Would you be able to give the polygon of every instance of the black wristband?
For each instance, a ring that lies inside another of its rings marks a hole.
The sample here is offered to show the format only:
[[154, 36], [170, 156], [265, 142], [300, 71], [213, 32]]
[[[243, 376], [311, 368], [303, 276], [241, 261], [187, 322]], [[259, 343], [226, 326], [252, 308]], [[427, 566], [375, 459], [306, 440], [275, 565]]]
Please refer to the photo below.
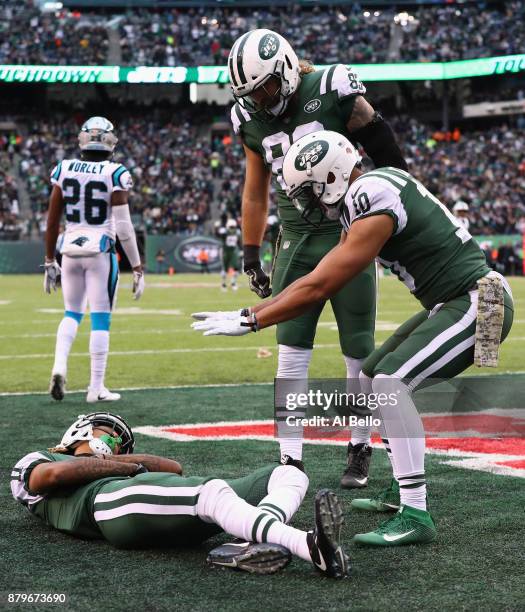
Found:
[[256, 245], [243, 245], [244, 268], [245, 270], [260, 266], [260, 247]]

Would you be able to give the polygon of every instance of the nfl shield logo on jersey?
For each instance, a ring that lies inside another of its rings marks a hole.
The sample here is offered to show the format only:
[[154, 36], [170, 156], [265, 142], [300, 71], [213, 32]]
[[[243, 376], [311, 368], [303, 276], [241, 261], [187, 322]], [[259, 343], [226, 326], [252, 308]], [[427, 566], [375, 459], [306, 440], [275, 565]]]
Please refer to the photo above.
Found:
[[307, 113], [312, 113], [318, 110], [321, 106], [321, 102], [318, 98], [314, 98], [316, 99], [311, 100], [306, 103], [304, 107], [304, 111]]

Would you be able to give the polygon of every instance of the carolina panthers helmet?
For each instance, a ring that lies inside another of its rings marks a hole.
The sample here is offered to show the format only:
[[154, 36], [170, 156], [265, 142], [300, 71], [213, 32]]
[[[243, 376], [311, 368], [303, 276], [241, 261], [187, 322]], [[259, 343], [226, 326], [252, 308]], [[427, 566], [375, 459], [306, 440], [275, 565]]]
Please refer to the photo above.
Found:
[[118, 140], [114, 133], [114, 127], [112, 123], [104, 117], [94, 116], [85, 121], [78, 136], [79, 146], [82, 151], [101, 151], [109, 153], [113, 152], [118, 142]]
[[97, 412], [86, 415], [79, 415], [77, 419], [67, 430], [64, 434], [60, 443], [56, 448], [65, 452], [73, 445], [79, 442], [90, 442], [90, 445], [95, 452], [106, 454], [113, 454], [113, 449], [111, 440], [99, 442], [100, 438], [94, 438], [93, 433], [93, 428], [100, 426], [110, 427], [117, 435], [120, 440], [118, 443], [119, 447], [119, 454], [129, 454], [133, 452], [135, 443], [132, 430], [121, 416], [105, 412]]
[[[277, 33], [267, 29], [255, 29], [239, 37], [234, 44], [229, 55], [228, 66], [231, 89], [236, 100], [243, 109], [259, 118], [270, 120], [281, 114], [285, 111], [291, 96], [297, 90], [300, 80], [299, 74], [300, 70], [298, 58], [287, 40]], [[258, 104], [249, 96], [257, 89], [263, 87], [272, 76], [276, 77], [280, 80], [279, 101], [270, 108]]]
[[359, 153], [347, 138], [337, 132], [322, 130], [308, 134], [296, 141], [289, 149], [284, 157], [282, 173], [287, 194], [304, 219], [308, 220], [314, 210], [319, 209], [326, 218], [333, 220], [339, 219], [343, 199], [349, 187], [349, 181], [352, 170], [362, 161]]

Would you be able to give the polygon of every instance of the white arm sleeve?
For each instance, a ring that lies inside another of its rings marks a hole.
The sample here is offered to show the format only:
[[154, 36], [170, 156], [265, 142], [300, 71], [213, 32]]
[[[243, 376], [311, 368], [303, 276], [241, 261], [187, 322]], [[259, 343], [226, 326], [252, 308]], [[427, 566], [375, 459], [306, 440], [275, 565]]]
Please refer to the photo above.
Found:
[[126, 204], [112, 207], [113, 216], [115, 221], [116, 232], [132, 268], [134, 268], [141, 265], [140, 257], [137, 244], [135, 232], [131, 220], [129, 205]]

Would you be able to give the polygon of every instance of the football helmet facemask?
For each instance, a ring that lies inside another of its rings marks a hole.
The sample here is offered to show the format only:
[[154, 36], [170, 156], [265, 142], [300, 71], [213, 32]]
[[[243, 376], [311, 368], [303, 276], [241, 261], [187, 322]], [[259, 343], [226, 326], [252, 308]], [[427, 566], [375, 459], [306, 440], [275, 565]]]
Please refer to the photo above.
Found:
[[[291, 97], [298, 87], [300, 80], [299, 74], [300, 70], [298, 58], [287, 40], [275, 32], [265, 29], [257, 29], [246, 33], [237, 39], [231, 50], [228, 61], [228, 66], [231, 89], [236, 100], [245, 111], [264, 121], [270, 121], [284, 113]], [[278, 81], [277, 89], [270, 85], [272, 78]], [[255, 90], [259, 91], [257, 97], [251, 97]]]
[[[97, 412], [86, 415], [79, 415], [77, 419], [67, 430], [64, 434], [60, 443], [56, 448], [66, 452], [75, 444], [79, 442], [90, 442], [90, 447], [95, 453], [108, 454], [116, 454], [112, 451], [117, 443], [119, 448], [117, 454], [129, 454], [133, 452], [135, 443], [133, 433], [128, 424], [118, 415], [112, 414], [108, 412]], [[93, 436], [93, 429], [98, 426], [105, 426], [111, 428], [116, 435], [110, 435], [97, 438]]]
[[114, 133], [114, 126], [110, 121], [103, 117], [96, 116], [90, 118], [82, 125], [81, 130], [78, 136], [79, 146], [82, 151], [101, 151], [112, 154], [119, 140]]
[[320, 210], [323, 216], [330, 220], [339, 220], [342, 204], [349, 187], [349, 180], [353, 169], [360, 164], [361, 158], [358, 152], [348, 139], [337, 132], [322, 130], [303, 136], [291, 146], [285, 155], [282, 172], [287, 195], [301, 214], [302, 218], [314, 225], [318, 226], [323, 218], [316, 224], [310, 218], [314, 210]]

